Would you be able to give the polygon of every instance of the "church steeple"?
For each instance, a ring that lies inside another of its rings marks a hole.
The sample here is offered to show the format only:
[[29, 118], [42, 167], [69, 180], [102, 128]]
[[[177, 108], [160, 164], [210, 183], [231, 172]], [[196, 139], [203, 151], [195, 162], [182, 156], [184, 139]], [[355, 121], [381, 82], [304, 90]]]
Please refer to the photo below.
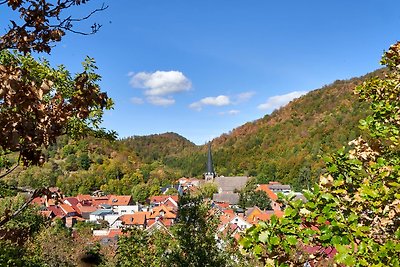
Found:
[[213, 181], [216, 175], [214, 171], [213, 163], [212, 158], [211, 146], [211, 142], [209, 142], [208, 145], [208, 152], [207, 165], [207, 169], [205, 174], [204, 175], [206, 181]]

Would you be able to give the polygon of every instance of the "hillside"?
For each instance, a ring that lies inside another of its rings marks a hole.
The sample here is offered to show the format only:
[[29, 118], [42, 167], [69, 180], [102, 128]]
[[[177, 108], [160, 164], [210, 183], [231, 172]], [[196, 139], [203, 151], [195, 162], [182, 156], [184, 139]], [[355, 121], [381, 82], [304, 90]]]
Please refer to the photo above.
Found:
[[126, 138], [121, 140], [120, 143], [127, 148], [133, 151], [140, 157], [143, 162], [148, 163], [164, 158], [168, 156], [173, 156], [181, 153], [186, 150], [195, 150], [196, 145], [185, 138], [175, 133], [168, 132], [170, 133], [156, 134], [145, 136], [135, 136]]
[[[255, 121], [247, 123], [217, 138], [212, 141], [214, 163], [217, 173], [221, 175], [247, 175], [256, 176], [263, 180], [279, 180], [286, 183], [290, 183], [299, 188], [305, 188], [323, 169], [324, 165], [320, 156], [335, 151], [359, 135], [358, 121], [368, 113], [367, 104], [359, 102], [357, 97], [352, 90], [369, 76], [382, 75], [385, 70], [381, 69], [362, 77], [335, 81], [334, 83], [312, 91], [268, 115]], [[177, 155], [170, 155], [162, 159], [167, 166], [182, 170], [187, 176], [200, 176], [204, 168], [206, 147], [202, 146], [190, 151], [186, 150]]]
[[[257, 177], [261, 181], [278, 180], [284, 183], [292, 184], [296, 189], [305, 188], [323, 171], [324, 165], [320, 156], [335, 151], [359, 135], [358, 121], [366, 116], [368, 109], [366, 103], [361, 103], [353, 93], [353, 89], [368, 77], [383, 74], [383, 70], [379, 70], [365, 76], [348, 80], [339, 80], [322, 88], [315, 90], [262, 118], [245, 124], [213, 140], [212, 145], [215, 170], [220, 175], [248, 175]], [[39, 187], [44, 186], [59, 186], [66, 194], [87, 193], [94, 190], [101, 189], [109, 193], [134, 195], [136, 200], [143, 200], [147, 196], [158, 191], [160, 186], [164, 186], [182, 176], [192, 176], [201, 177], [205, 169], [207, 146], [197, 146], [180, 135], [173, 133], [166, 133], [146, 136], [135, 136], [112, 142], [90, 138], [78, 141], [70, 140], [66, 137], [60, 138], [57, 144], [46, 150], [47, 163], [42, 168], [34, 167], [18, 171], [7, 179], [10, 183], [21, 186]]]

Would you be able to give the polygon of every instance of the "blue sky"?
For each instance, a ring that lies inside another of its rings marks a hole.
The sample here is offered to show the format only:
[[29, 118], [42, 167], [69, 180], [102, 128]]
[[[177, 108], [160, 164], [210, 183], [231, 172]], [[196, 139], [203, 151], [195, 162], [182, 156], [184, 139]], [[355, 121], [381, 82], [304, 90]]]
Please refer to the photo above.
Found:
[[[104, 119], [104, 127], [118, 131], [120, 138], [134, 135], [143, 135], [173, 131], [198, 144], [202, 144], [245, 123], [262, 117], [293, 98], [339, 79], [345, 79], [365, 74], [380, 67], [379, 60], [383, 51], [400, 38], [400, 2], [395, 0], [375, 1], [369, 0], [301, 1], [229, 0], [178, 1], [174, 0], [120, 0], [106, 2], [110, 7], [93, 18], [104, 27], [94, 36], [69, 35], [56, 47], [48, 58], [54, 65], [63, 63], [74, 72], [80, 70], [80, 63], [87, 54], [95, 58], [103, 79], [100, 86], [115, 100], [115, 109], [106, 113]], [[102, 1], [90, 1], [88, 6], [84, 7], [83, 13], [101, 5]]]

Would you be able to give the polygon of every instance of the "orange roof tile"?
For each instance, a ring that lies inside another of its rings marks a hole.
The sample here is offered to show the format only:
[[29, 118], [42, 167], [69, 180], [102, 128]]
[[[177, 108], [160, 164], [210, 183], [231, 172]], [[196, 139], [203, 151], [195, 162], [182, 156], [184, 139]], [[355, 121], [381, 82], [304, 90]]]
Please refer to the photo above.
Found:
[[51, 198], [49, 199], [47, 199], [47, 204], [46, 205], [47, 207], [56, 205], [56, 200]]
[[108, 198], [108, 204], [112, 206], [122, 206], [129, 205], [132, 199], [133, 198], [129, 195], [121, 195], [123, 196], [115, 195], [110, 195], [109, 200]]
[[83, 213], [89, 213], [93, 212], [97, 210], [97, 207], [93, 206], [84, 205], [80, 204], [79, 203], [76, 207], [78, 213], [82, 214]]
[[98, 206], [104, 204], [108, 204], [109, 198], [108, 196], [104, 196], [102, 197], [96, 197], [92, 198], [92, 201], [91, 202], [93, 206]]
[[179, 196], [177, 195], [159, 195], [157, 196], [151, 196], [149, 199], [151, 204], [152, 203], [161, 203], [165, 201], [169, 198], [173, 199], [176, 202], [178, 202]]
[[271, 200], [275, 201], [279, 198], [278, 197], [268, 186], [268, 184], [261, 184], [256, 188], [256, 192], [257, 191], [261, 190], [264, 191]]
[[62, 218], [66, 215], [65, 214], [63, 211], [59, 206], [53, 206], [55, 205], [47, 207], [47, 209], [53, 212], [56, 216], [57, 217]]
[[119, 217], [123, 224], [128, 225], [144, 225], [146, 222], [146, 217], [147, 219], [150, 215], [150, 212], [137, 212], [133, 214], [126, 214]]
[[86, 194], [78, 194], [77, 197], [76, 197], [79, 202], [85, 201], [89, 201], [93, 199], [92, 198], [90, 195]]
[[59, 204], [60, 208], [65, 212], [63, 213], [69, 214], [67, 213], [72, 213], [76, 212], [76, 210], [70, 206], [66, 204]]
[[163, 217], [164, 218], [172, 218], [172, 219], [177, 217], [177, 216], [174, 212], [173, 214], [173, 209], [170, 207], [164, 206], [166, 205], [162, 205], [160, 206], [154, 207], [149, 218]]
[[31, 203], [34, 204], [41, 205], [45, 205], [46, 200], [44, 200], [46, 199], [41, 197], [37, 197], [33, 199]]

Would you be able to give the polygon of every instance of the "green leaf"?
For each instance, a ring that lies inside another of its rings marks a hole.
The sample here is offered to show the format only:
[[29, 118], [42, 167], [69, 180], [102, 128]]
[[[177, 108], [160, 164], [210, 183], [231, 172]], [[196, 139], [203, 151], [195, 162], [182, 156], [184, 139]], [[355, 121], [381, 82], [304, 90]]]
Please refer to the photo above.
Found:
[[270, 244], [274, 245], [278, 245], [280, 242], [280, 238], [276, 236], [272, 236], [270, 239]]
[[259, 236], [259, 238], [258, 236], [260, 242], [265, 243], [267, 243], [268, 239], [269, 239], [270, 233], [269, 231], [263, 231]]
[[286, 236], [286, 238], [287, 242], [291, 245], [296, 245], [298, 241], [297, 241], [296, 237], [292, 236]]

